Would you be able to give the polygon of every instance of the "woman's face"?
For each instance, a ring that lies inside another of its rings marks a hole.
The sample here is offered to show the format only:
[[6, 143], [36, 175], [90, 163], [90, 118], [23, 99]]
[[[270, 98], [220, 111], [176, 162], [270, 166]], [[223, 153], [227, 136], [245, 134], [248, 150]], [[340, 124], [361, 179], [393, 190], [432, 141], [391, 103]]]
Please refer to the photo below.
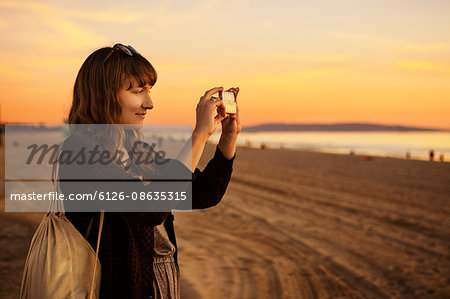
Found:
[[118, 94], [120, 103], [122, 110], [121, 118], [122, 124], [143, 124], [146, 114], [146, 109], [153, 109], [153, 103], [150, 96], [150, 89], [153, 87], [147, 84], [145, 86], [141, 86], [134, 80], [132, 80], [132, 86], [129, 90], [127, 84], [120, 89]]

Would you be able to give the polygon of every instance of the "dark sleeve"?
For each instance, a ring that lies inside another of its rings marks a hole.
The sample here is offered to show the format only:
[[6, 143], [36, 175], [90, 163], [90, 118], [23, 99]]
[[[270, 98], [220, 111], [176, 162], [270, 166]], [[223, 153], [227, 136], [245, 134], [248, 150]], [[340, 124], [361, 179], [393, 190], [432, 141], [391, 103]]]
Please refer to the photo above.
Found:
[[233, 163], [237, 153], [230, 159], [226, 158], [217, 145], [214, 156], [207, 164], [203, 171], [200, 171], [200, 169], [196, 168], [193, 174], [192, 189], [193, 198], [192, 209], [203, 209], [215, 206], [220, 202], [227, 188], [231, 177]]
[[[83, 178], [83, 174], [89, 174], [89, 178], [106, 178], [118, 181], [109, 185], [83, 182], [78, 184], [73, 182], [66, 183], [61, 181], [60, 185], [62, 193], [88, 193], [92, 194], [96, 191], [101, 192], [113, 192], [131, 194], [131, 192], [147, 192], [165, 190], [174, 190], [174, 182], [152, 182], [146, 185], [132, 174], [115, 163], [111, 163], [105, 167], [100, 167], [93, 165], [78, 165], [74, 163], [69, 166], [61, 164], [59, 170], [59, 177], [65, 179], [75, 179]], [[178, 160], [171, 160], [166, 170], [160, 175], [169, 174], [165, 177], [175, 177], [171, 174], [177, 174], [184, 173], [183, 177], [188, 177], [192, 176], [192, 182], [178, 183], [176, 188], [180, 190], [185, 190], [192, 185], [192, 209], [202, 209], [214, 206], [218, 204], [224, 195], [230, 179], [232, 170], [232, 165], [236, 155], [229, 159], [225, 158], [217, 146], [214, 156], [209, 162], [203, 171], [196, 168], [194, 174]], [[166, 201], [164, 204], [164, 212], [107, 212], [115, 214], [123, 219], [136, 224], [155, 226], [163, 223], [166, 218], [170, 213], [171, 209], [186, 209], [184, 208], [178, 208], [180, 201], [174, 201], [170, 202]], [[78, 150], [84, 146], [90, 146], [75, 138], [67, 148]], [[125, 181], [134, 180], [133, 185]], [[150, 210], [144, 207], [143, 211]], [[65, 204], [72, 204], [66, 201]]]

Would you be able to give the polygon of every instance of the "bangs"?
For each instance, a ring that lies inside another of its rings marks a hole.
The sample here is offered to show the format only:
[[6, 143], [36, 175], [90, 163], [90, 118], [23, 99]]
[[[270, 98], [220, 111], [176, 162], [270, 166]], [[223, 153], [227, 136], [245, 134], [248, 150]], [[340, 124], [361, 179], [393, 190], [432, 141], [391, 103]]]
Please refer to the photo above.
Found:
[[152, 86], [156, 83], [157, 79], [157, 75], [156, 71], [147, 59], [139, 55], [135, 55], [135, 56], [127, 58], [127, 62], [124, 66], [124, 69], [122, 73], [122, 81], [125, 88], [129, 84], [127, 89], [131, 89], [133, 87], [132, 80], [135, 80], [141, 87], [147, 84]]

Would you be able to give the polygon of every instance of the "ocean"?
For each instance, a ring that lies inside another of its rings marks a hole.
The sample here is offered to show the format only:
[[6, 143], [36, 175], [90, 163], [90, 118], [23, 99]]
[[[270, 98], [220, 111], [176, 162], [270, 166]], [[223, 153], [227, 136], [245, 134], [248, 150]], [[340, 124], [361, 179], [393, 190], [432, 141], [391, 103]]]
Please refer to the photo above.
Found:
[[[428, 160], [430, 151], [434, 151], [434, 160], [438, 162], [441, 156], [446, 162], [450, 161], [450, 131], [400, 131], [396, 132], [376, 131], [342, 131], [338, 132], [334, 131], [288, 132], [281, 131], [277, 132], [240, 132], [237, 143], [241, 146], [246, 146], [256, 148], [282, 148], [344, 154], [367, 155], [400, 158], [404, 158], [408, 155], [410, 159], [421, 160]], [[172, 146], [173, 144], [182, 142], [187, 140], [192, 132], [191, 125], [146, 125], [143, 131], [146, 141], [151, 143], [161, 141], [160, 135], [164, 140], [164, 150], [175, 150], [181, 146]], [[40, 141], [62, 141], [68, 132], [56, 131], [40, 132], [39, 137]], [[33, 133], [18, 132], [16, 136], [23, 140], [28, 140]], [[220, 131], [216, 131], [209, 140], [214, 143], [218, 143], [220, 136]], [[11, 139], [16, 134], [11, 130]]]
[[[434, 160], [438, 160], [442, 154], [445, 161], [450, 161], [450, 132], [414, 131], [408, 132], [254, 132], [248, 133], [242, 132], [238, 138], [238, 145], [259, 148], [263, 145], [267, 148], [285, 148], [332, 153], [347, 154], [352, 152], [356, 155], [368, 155], [401, 158], [405, 158], [408, 152], [411, 159], [422, 160], [428, 160], [430, 150], [434, 151]], [[219, 142], [220, 132], [212, 134], [211, 139], [215, 142]]]

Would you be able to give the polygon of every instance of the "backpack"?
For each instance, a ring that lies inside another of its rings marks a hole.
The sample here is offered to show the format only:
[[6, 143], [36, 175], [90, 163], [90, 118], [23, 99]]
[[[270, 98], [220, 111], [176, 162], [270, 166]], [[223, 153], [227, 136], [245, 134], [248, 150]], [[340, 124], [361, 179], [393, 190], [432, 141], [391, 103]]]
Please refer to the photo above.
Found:
[[[95, 299], [99, 298], [101, 274], [101, 267], [98, 255], [100, 240], [104, 217], [104, 211], [101, 211], [97, 247], [95, 252], [86, 239], [65, 216], [63, 204], [57, 201], [56, 205], [52, 200], [49, 211], [42, 220], [31, 241], [27, 256], [23, 273], [20, 294], [20, 299], [59, 299], [63, 298], [72, 299]], [[59, 191], [59, 179], [55, 184], [54, 180], [55, 191]], [[56, 178], [59, 168], [57, 162], [56, 164]], [[88, 229], [88, 234], [92, 225], [93, 217]], [[52, 176], [55, 173], [54, 167]]]

